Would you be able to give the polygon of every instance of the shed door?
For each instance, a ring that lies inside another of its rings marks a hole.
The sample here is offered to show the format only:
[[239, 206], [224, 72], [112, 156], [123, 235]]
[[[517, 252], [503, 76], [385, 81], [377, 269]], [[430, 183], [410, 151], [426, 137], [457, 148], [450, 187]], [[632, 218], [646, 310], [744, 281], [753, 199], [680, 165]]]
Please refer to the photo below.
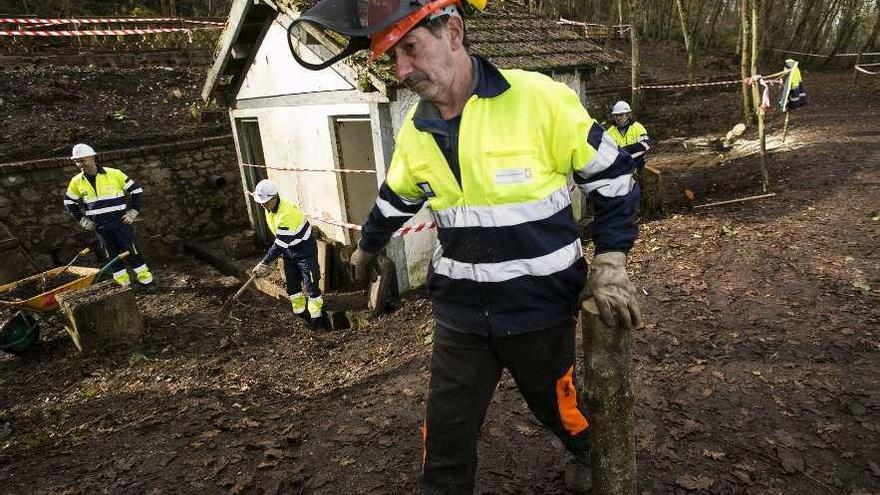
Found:
[[[263, 150], [258, 122], [256, 118], [242, 118], [236, 120], [236, 125], [241, 158], [243, 162], [242, 171], [247, 191], [253, 191], [259, 181], [267, 178], [266, 169], [261, 167], [251, 167], [246, 165], [266, 165]], [[268, 229], [262, 208], [249, 197], [246, 198], [251, 219], [259, 242], [267, 246], [273, 237]]]

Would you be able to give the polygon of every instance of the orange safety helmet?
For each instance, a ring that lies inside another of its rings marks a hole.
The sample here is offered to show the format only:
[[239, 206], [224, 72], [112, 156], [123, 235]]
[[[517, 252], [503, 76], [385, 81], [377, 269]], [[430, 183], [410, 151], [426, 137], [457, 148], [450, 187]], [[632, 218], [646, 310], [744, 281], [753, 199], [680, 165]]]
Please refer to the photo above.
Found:
[[[389, 50], [410, 31], [426, 18], [453, 5], [461, 6], [461, 0], [322, 0], [291, 23], [288, 29], [288, 39], [291, 52], [298, 63], [307, 69], [320, 70], [361, 50], [370, 48], [371, 53], [369, 60], [373, 61]], [[304, 44], [306, 36], [316, 32], [338, 42], [345, 40], [342, 51], [318, 63], [306, 62], [298, 51]], [[470, 6], [477, 10], [485, 9], [486, 0], [466, 0]]]
[[385, 29], [370, 36], [371, 42], [371, 54], [369, 60], [371, 62], [375, 60], [395, 45], [411, 30], [417, 26], [424, 19], [438, 11], [454, 4], [460, 4], [460, 0], [436, 0], [428, 3], [400, 19]]

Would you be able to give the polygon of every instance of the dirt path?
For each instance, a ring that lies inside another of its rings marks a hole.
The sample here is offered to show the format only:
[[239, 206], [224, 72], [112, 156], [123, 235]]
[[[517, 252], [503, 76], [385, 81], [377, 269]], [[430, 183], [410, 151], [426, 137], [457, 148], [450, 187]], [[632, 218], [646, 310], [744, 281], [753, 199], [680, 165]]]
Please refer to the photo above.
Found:
[[[797, 114], [790, 148], [773, 155], [772, 168], [774, 199], [680, 214], [644, 224], [630, 265], [643, 292], [649, 325], [636, 338], [639, 493], [798, 494], [871, 494], [880, 487], [880, 303], [880, 167], [880, 86], [838, 94], [832, 89], [848, 82], [848, 77], [825, 76], [810, 86], [812, 104]], [[0, 356], [0, 487], [9, 494], [321, 493], [416, 493], [420, 454], [419, 427], [424, 408], [431, 329], [430, 304], [416, 294], [405, 299], [402, 309], [373, 321], [368, 329], [328, 334], [311, 332], [282, 305], [250, 295], [222, 325], [213, 320], [218, 307], [235, 290], [234, 281], [186, 258], [156, 270], [164, 290], [139, 297], [148, 332], [142, 349], [95, 358], [78, 356], [56, 320], [44, 321], [45, 340], [38, 351], [22, 357]], [[562, 447], [536, 424], [507, 376], [494, 398], [482, 435], [478, 494], [558, 494], [565, 457]], [[668, 192], [678, 199], [684, 186], [699, 192], [698, 202], [744, 196], [760, 188], [755, 157], [705, 167], [717, 159], [679, 161], [671, 148], [655, 159], [676, 177]]]

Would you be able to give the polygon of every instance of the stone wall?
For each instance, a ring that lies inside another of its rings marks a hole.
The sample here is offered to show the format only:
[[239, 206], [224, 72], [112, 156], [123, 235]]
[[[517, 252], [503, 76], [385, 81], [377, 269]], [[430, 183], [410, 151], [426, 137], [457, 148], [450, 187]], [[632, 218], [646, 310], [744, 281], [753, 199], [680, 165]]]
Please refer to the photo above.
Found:
[[[118, 168], [140, 183], [144, 190], [142, 211], [135, 224], [138, 239], [147, 255], [159, 256], [166, 248], [179, 249], [184, 241], [227, 234], [249, 225], [241, 189], [241, 182], [233, 139], [228, 136], [209, 138], [98, 153], [97, 160], [100, 165]], [[63, 208], [63, 197], [70, 179], [79, 171], [67, 157], [32, 161], [0, 164], [0, 223], [7, 225], [28, 250], [45, 264], [54, 257], [55, 262], [68, 260], [83, 246], [96, 246], [94, 234], [83, 231]]]

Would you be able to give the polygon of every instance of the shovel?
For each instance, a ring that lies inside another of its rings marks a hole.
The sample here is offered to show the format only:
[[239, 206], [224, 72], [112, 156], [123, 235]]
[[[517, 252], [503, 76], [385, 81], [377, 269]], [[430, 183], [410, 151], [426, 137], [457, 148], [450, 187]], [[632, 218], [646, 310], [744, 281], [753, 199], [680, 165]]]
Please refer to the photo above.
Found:
[[[87, 255], [91, 250], [87, 247], [78, 252], [73, 258], [62, 270], [55, 274], [50, 276], [49, 278], [57, 278], [64, 274], [73, 264], [77, 259], [81, 256]], [[44, 276], [41, 281], [41, 288], [45, 289], [48, 280], [46, 276]]]
[[53, 278], [59, 277], [67, 271], [80, 256], [84, 256], [88, 254], [91, 250], [90, 248], [86, 247], [76, 254], [73, 258], [60, 272], [53, 276]]
[[256, 278], [255, 275], [251, 275], [249, 279], [240, 287], [238, 291], [223, 304], [218, 312], [218, 321], [225, 321], [230, 315], [233, 305], [232, 303], [238, 300], [245, 291], [252, 285]]

